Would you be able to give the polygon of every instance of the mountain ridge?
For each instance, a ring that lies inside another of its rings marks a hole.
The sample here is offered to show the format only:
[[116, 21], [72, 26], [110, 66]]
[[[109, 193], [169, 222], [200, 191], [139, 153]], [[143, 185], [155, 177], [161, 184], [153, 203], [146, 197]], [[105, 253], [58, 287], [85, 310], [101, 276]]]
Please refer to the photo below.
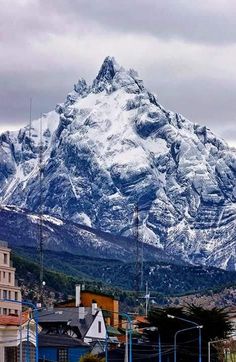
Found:
[[[135, 224], [134, 211], [138, 204], [139, 212], [139, 234], [143, 242], [192, 264], [212, 265], [223, 268], [235, 270], [236, 260], [235, 242], [236, 230], [236, 155], [223, 140], [217, 137], [207, 128], [191, 122], [178, 113], [167, 111], [160, 105], [156, 96], [147, 90], [135, 71], [121, 68], [112, 57], [107, 57], [91, 86], [83, 79], [79, 80], [67, 97], [65, 102], [56, 106], [56, 111], [51, 112], [43, 118], [43, 177], [42, 190], [43, 212], [64, 219], [69, 219], [112, 234], [129, 237], [135, 234]], [[40, 210], [39, 179], [39, 166], [38, 162], [40, 149], [39, 121], [33, 121], [31, 135], [27, 127], [17, 132], [6, 132], [1, 135], [0, 156], [0, 195], [4, 204], [11, 204], [26, 208], [36, 213]]]

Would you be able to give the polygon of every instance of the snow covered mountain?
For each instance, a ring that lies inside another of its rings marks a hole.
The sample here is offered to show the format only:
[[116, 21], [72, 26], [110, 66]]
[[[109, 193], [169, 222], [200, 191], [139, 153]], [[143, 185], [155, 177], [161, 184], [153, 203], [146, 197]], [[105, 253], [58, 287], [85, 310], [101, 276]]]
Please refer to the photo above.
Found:
[[[139, 209], [139, 234], [144, 242], [193, 264], [206, 264], [228, 269], [236, 269], [236, 155], [223, 140], [217, 137], [207, 128], [191, 122], [179, 114], [166, 110], [160, 105], [156, 96], [147, 90], [135, 71], [131, 70], [127, 71], [116, 63], [113, 58], [107, 57], [92, 85], [88, 85], [84, 79], [79, 80], [67, 97], [65, 103], [56, 106], [56, 110], [45, 115], [42, 120], [43, 161], [42, 178], [42, 194], [43, 212], [52, 215], [117, 235], [128, 236], [133, 235], [135, 224], [134, 211], [137, 205]], [[40, 120], [35, 120], [32, 125], [32, 130], [26, 127], [17, 132], [5, 132], [0, 137], [0, 195], [2, 204], [15, 205], [37, 212], [40, 206], [39, 164], [40, 134]]]

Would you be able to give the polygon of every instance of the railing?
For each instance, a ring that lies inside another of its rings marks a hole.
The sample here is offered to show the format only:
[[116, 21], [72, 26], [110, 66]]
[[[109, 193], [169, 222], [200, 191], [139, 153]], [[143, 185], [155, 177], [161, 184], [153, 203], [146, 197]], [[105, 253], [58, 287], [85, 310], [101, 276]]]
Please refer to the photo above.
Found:
[[2, 241], [0, 239], [0, 247], [3, 247], [8, 248], [8, 242]]

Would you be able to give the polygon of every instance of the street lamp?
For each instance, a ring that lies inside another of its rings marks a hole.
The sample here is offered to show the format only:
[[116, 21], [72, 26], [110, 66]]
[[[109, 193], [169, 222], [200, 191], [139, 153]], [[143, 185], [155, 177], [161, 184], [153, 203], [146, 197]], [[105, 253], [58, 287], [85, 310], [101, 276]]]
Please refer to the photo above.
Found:
[[105, 346], [105, 362], [108, 362], [108, 344], [109, 336], [107, 331], [107, 327], [106, 329], [106, 333]]
[[158, 331], [158, 362], [162, 362], [162, 358], [161, 343], [161, 338], [160, 333], [158, 327], [152, 326], [154, 327], [148, 327], [143, 329], [148, 330], [154, 332], [154, 331]]
[[193, 327], [182, 329], [177, 331], [174, 336], [174, 362], [176, 362], [176, 352], [177, 354], [176, 345], [176, 339], [178, 334], [182, 332], [194, 329], [198, 329], [199, 333], [198, 343], [199, 349], [199, 357], [198, 361], [201, 362], [202, 362], [201, 342], [201, 329], [204, 327], [201, 325], [199, 325], [196, 323], [187, 319], [180, 317], [178, 317], [168, 314], [167, 313], [167, 317], [170, 318], [180, 320], [193, 325]]
[[228, 341], [228, 339], [220, 339], [222, 340], [217, 340], [209, 341], [208, 344], [208, 362], [210, 362], [211, 358], [211, 348], [210, 350], [211, 344], [216, 344], [216, 343]]
[[[128, 330], [127, 332], [129, 336], [129, 347], [130, 345], [129, 352], [129, 362], [132, 362], [132, 321], [130, 315], [126, 313], [121, 313], [109, 310], [103, 309], [102, 310], [102, 311], [106, 311], [117, 314], [123, 316], [127, 319], [128, 326]], [[106, 360], [107, 362], [108, 355], [107, 351], [105, 351], [105, 354]], [[106, 345], [106, 350], [108, 347], [106, 343]]]

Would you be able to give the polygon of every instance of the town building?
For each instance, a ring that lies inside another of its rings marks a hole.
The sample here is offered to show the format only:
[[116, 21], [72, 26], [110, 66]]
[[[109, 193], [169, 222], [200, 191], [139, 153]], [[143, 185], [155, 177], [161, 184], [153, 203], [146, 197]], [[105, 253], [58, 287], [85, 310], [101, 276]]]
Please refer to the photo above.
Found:
[[22, 352], [22, 361], [35, 362], [35, 356], [36, 334], [35, 335], [36, 327], [35, 322], [33, 318], [31, 318], [29, 310], [24, 312], [20, 316], [0, 315], [0, 362], [16, 362], [20, 360], [20, 355]]
[[30, 309], [26, 311], [22, 312], [22, 299], [20, 287], [18, 287], [15, 277], [15, 269], [12, 264], [10, 257], [11, 250], [6, 242], [0, 240], [0, 362], [15, 362], [19, 361], [21, 355], [23, 361], [34, 362], [35, 360], [36, 332], [36, 324]]
[[45, 361], [78, 362], [81, 356], [88, 353], [90, 349], [90, 347], [87, 343], [83, 342], [79, 339], [74, 338], [66, 334], [57, 335], [40, 333], [39, 336], [39, 361]]
[[[22, 299], [21, 294], [20, 287], [18, 287], [17, 282], [15, 278], [15, 269], [12, 264], [10, 257], [11, 249], [8, 248], [8, 244], [4, 241], [0, 241], [0, 315], [20, 315], [22, 309], [21, 304]], [[2, 301], [7, 299], [8, 300], [13, 300], [12, 302], [6, 301]]]
[[102, 311], [97, 309], [97, 305], [93, 303], [92, 307], [88, 308], [81, 306], [77, 307], [57, 308], [46, 310], [39, 311], [39, 323], [42, 329], [42, 334], [49, 335], [67, 335], [71, 337], [79, 339], [85, 343], [89, 343], [95, 340], [106, 340], [106, 330], [105, 321], [103, 316]]
[[78, 307], [81, 303], [85, 307], [91, 307], [94, 301], [97, 304], [98, 308], [102, 310], [106, 321], [106, 325], [110, 325], [116, 328], [118, 327], [120, 322], [119, 319], [119, 301], [113, 296], [105, 294], [100, 292], [96, 292], [87, 290], [83, 290], [80, 285], [76, 285], [76, 297], [67, 301], [57, 304], [58, 307]]

